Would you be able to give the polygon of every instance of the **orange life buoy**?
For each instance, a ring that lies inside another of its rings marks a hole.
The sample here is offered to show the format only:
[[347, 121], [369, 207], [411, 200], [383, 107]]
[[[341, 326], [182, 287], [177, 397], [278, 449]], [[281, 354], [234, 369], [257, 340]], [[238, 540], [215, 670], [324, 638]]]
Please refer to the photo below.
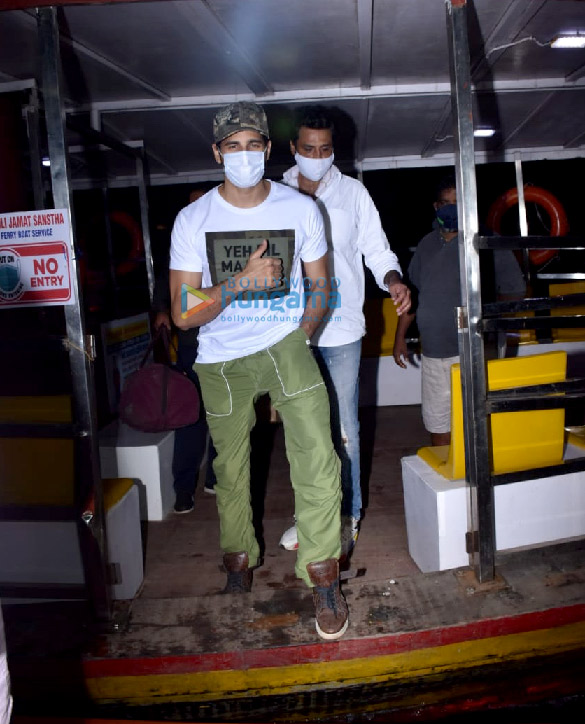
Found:
[[[565, 211], [560, 201], [551, 193], [539, 187], [533, 186], [524, 186], [524, 193], [525, 201], [535, 203], [543, 207], [549, 216], [551, 224], [551, 236], [563, 236], [568, 233], [569, 225]], [[487, 224], [496, 234], [500, 232], [502, 217], [507, 210], [518, 203], [518, 188], [512, 188], [503, 194], [493, 203], [488, 212]], [[558, 251], [553, 249], [534, 249], [529, 251], [529, 257], [533, 264], [540, 265], [552, 258]]]
[[[104, 263], [91, 257], [91, 250], [88, 235], [91, 231], [93, 242], [103, 243], [103, 234], [102, 227], [95, 218], [89, 220], [84, 232], [79, 235], [77, 246], [77, 259], [81, 283], [84, 290], [84, 297], [90, 311], [98, 311], [103, 305], [105, 294], [109, 284], [109, 272]], [[115, 243], [117, 253], [114, 261], [116, 276], [123, 276], [137, 269], [144, 260], [143, 241], [141, 227], [135, 219], [127, 213], [122, 211], [114, 211], [109, 214], [110, 225], [120, 227], [124, 237], [120, 244], [116, 238]], [[111, 235], [114, 236], [114, 228]]]
[[114, 211], [109, 214], [110, 223], [117, 224], [123, 228], [128, 232], [131, 243], [129, 252], [126, 259], [117, 264], [116, 269], [117, 275], [121, 276], [132, 272], [140, 263], [143, 259], [143, 240], [141, 226], [134, 218], [127, 213], [122, 211]]

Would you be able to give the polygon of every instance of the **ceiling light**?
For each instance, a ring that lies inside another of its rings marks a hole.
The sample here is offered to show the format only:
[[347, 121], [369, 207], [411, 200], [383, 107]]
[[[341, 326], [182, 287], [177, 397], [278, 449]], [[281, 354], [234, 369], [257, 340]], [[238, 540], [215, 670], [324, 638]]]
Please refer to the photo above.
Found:
[[578, 31], [567, 33], [560, 33], [551, 40], [550, 45], [553, 48], [575, 48], [580, 49], [585, 48], [585, 32]]
[[486, 127], [487, 128], [479, 128], [474, 130], [474, 136], [476, 137], [487, 138], [491, 137], [495, 135], [495, 129]]

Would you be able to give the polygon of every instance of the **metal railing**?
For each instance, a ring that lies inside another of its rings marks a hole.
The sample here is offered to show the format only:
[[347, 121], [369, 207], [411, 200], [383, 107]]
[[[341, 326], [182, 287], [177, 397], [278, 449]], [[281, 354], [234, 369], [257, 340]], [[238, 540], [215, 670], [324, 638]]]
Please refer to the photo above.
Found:
[[[446, 2], [456, 157], [456, 173], [460, 227], [459, 238], [462, 305], [457, 311], [464, 417], [466, 477], [470, 494], [470, 530], [467, 537], [471, 562], [479, 582], [492, 580], [495, 575], [495, 521], [494, 486], [585, 470], [585, 458], [572, 459], [562, 464], [524, 471], [494, 475], [491, 471], [491, 444], [488, 419], [493, 412], [562, 408], [585, 396], [585, 380], [577, 379], [558, 383], [488, 392], [484, 336], [485, 332], [521, 329], [585, 328], [585, 316], [579, 315], [502, 317], [501, 315], [532, 311], [538, 312], [585, 303], [585, 294], [575, 294], [549, 298], [540, 297], [516, 301], [482, 304], [480, 276], [480, 250], [551, 249], [584, 250], [584, 239], [572, 237], [529, 236], [525, 219], [525, 208], [519, 203], [521, 237], [479, 236], [473, 139], [472, 88], [468, 42], [467, 0], [450, 0]], [[517, 172], [522, 168], [518, 160]]]

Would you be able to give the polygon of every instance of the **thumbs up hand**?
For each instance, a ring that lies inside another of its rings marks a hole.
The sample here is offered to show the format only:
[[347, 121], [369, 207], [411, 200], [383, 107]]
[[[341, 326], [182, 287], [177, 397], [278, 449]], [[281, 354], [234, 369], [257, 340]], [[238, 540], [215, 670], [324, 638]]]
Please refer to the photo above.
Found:
[[263, 256], [268, 248], [268, 240], [265, 239], [250, 256], [244, 269], [238, 276], [241, 284], [242, 279], [248, 279], [248, 286], [243, 288], [258, 290], [268, 289], [273, 288], [278, 286], [282, 277], [283, 273], [282, 259], [268, 256]]

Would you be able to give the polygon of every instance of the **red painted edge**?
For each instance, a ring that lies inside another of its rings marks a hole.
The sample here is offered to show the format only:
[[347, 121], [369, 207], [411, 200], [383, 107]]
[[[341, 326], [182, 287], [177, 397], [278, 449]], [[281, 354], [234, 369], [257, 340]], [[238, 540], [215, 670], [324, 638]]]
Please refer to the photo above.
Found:
[[155, 1], [153, 0], [0, 0], [0, 10], [14, 10], [48, 6], [89, 5], [125, 3], [130, 2], [134, 2]]
[[[15, 715], [11, 720], [11, 724], [128, 724], [129, 720], [113, 719], [100, 719], [80, 717], [63, 717], [53, 718], [39, 717], [19, 716]], [[162, 720], [158, 721], [150, 720], [131, 720], [133, 724], [166, 724]]]
[[306, 645], [181, 656], [166, 656], [150, 658], [104, 659], [86, 660], [82, 663], [86, 678], [193, 673], [206, 671], [239, 670], [253, 668], [276, 667], [396, 654], [422, 649], [469, 641], [559, 627], [585, 620], [585, 603], [513, 616], [491, 619], [421, 631]]

